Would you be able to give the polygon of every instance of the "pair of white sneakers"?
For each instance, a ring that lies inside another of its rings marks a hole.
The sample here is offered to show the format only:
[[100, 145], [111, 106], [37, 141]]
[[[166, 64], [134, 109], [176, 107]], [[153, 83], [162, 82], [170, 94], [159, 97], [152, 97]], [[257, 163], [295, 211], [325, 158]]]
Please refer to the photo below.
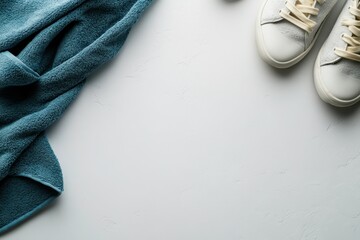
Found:
[[[268, 63], [277, 68], [288, 68], [299, 62], [310, 50], [313, 46], [321, 31], [324, 22], [337, 2], [337, 0], [265, 0], [259, 12], [257, 24], [257, 43], [261, 57]], [[330, 104], [339, 107], [345, 107], [350, 106], [360, 101], [360, 0], [345, 0], [344, 6], [329, 36], [322, 47], [315, 62], [314, 73], [314, 78], [316, 89], [321, 99]]]

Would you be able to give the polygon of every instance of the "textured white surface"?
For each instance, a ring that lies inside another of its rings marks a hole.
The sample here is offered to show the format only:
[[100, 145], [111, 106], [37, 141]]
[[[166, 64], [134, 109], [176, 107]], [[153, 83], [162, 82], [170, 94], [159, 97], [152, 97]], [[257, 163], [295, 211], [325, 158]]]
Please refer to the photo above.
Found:
[[20, 240], [189, 240], [287, 240], [291, 239], [318, 240], [360, 239], [360, 113], [358, 107], [340, 111], [321, 102], [314, 88], [312, 73], [315, 57], [331, 26], [327, 25], [316, 46], [308, 57], [296, 67], [285, 71], [277, 71], [263, 63], [258, 56], [254, 41], [256, 12], [261, 3], [257, 0], [224, 1], [220, 0], [157, 0], [133, 30], [120, 55], [110, 64], [90, 79], [80, 96], [61, 120], [49, 132], [50, 141], [61, 163], [65, 179], [65, 192], [54, 205], [2, 238]]

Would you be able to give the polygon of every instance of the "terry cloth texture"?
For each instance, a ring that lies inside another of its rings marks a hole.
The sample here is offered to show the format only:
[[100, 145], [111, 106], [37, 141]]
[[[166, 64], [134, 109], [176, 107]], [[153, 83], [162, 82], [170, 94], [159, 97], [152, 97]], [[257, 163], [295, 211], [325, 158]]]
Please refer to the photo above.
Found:
[[59, 119], [69, 105], [76, 97], [83, 85], [86, 78], [101, 65], [109, 61], [116, 55], [123, 44], [131, 28], [152, 0], [14, 0], [0, 2], [0, 186], [0, 234], [12, 227], [44, 207], [63, 191], [63, 183], [61, 169], [44, 133], [47, 128]]

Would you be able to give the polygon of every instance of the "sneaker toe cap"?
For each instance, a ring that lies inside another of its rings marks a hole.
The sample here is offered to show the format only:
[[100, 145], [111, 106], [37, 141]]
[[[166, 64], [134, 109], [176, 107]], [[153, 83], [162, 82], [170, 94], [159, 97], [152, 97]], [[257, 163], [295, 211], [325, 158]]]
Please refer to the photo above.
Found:
[[326, 93], [332, 97], [337, 99], [341, 101], [352, 101], [360, 96], [360, 74], [358, 70], [357, 72], [358, 66], [357, 68], [349, 69], [349, 66], [341, 66], [345, 64], [336, 64], [334, 65], [326, 65], [321, 67], [320, 70], [321, 82], [325, 89]]
[[267, 23], [261, 25], [261, 32], [262, 42], [267, 55], [270, 58], [277, 62], [282, 63], [288, 62], [293, 60], [303, 53], [305, 49], [303, 38], [301, 36], [301, 32], [297, 29], [287, 23], [283, 22], [278, 22], [276, 23]]

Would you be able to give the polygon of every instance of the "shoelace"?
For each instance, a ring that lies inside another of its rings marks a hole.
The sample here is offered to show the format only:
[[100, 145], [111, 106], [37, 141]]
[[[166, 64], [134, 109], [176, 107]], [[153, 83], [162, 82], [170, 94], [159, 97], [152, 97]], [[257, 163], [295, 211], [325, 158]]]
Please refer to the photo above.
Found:
[[313, 30], [316, 25], [316, 22], [310, 19], [311, 16], [317, 16], [319, 12], [319, 8], [315, 8], [316, 3], [322, 4], [326, 1], [324, 0], [296, 0], [295, 4], [292, 3], [288, 1], [285, 1], [285, 5], [287, 9], [284, 9], [280, 10], [280, 16], [302, 29], [309, 33]]
[[346, 49], [335, 48], [334, 51], [337, 55], [343, 58], [360, 62], [360, 13], [359, 6], [360, 0], [353, 0], [353, 3], [349, 8], [350, 13], [354, 16], [354, 19], [345, 19], [340, 23], [344, 26], [347, 26], [349, 30], [352, 34], [352, 36], [351, 36], [347, 34], [342, 34], [342, 39], [347, 45]]

